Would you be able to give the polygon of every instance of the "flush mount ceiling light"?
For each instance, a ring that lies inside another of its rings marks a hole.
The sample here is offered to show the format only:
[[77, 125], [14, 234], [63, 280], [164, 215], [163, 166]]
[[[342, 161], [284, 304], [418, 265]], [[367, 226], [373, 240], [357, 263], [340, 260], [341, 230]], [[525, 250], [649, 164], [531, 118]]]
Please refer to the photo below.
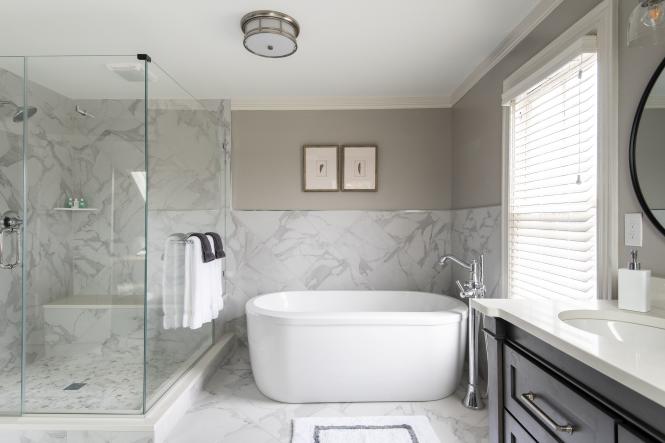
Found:
[[644, 46], [665, 43], [665, 0], [638, 0], [638, 4], [631, 13], [628, 26], [628, 46]]
[[241, 20], [241, 28], [244, 34], [244, 45], [246, 49], [254, 54], [264, 57], [275, 58], [286, 57], [294, 53], [297, 49], [297, 39], [300, 29], [298, 22], [293, 18], [281, 12], [266, 10], [261, 10], [246, 14]]

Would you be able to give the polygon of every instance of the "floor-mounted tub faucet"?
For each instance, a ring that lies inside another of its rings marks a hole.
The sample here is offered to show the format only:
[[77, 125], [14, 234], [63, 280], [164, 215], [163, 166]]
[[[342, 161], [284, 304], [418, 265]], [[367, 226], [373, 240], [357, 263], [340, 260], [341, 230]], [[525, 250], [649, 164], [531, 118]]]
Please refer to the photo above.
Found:
[[[478, 367], [477, 360], [478, 338], [478, 323], [476, 320], [476, 311], [469, 306], [468, 319], [468, 342], [469, 364], [469, 383], [467, 388], [467, 392], [463, 400], [463, 405], [468, 408], [477, 410], [485, 407], [479, 393], [478, 380]], [[486, 293], [486, 288], [484, 282], [484, 256], [482, 253], [478, 259], [473, 258], [469, 264], [453, 256], [448, 255], [440, 258], [439, 264], [444, 267], [449, 261], [453, 262], [469, 271], [469, 278], [466, 282], [462, 283], [457, 279], [456, 283], [459, 289], [461, 298], [483, 298]]]
[[458, 280], [455, 282], [460, 290], [460, 297], [465, 298], [482, 298], [485, 296], [486, 290], [484, 282], [484, 256], [482, 253], [478, 259], [473, 258], [469, 264], [468, 264], [453, 256], [449, 255], [441, 257], [438, 263], [442, 266], [445, 266], [449, 260], [451, 261], [468, 270], [469, 270], [469, 279], [463, 284]]

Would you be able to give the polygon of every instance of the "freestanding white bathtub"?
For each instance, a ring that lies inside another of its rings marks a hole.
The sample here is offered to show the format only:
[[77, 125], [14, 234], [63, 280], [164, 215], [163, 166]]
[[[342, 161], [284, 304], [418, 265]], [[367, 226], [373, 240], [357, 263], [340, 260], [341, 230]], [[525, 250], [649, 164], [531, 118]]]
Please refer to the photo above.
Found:
[[307, 291], [274, 293], [254, 297], [246, 305], [250, 358], [255, 381], [261, 392], [274, 400], [290, 403], [394, 401], [425, 401], [443, 398], [454, 392], [459, 383], [465, 354], [467, 309], [464, 303], [451, 297], [428, 293], [393, 291]]

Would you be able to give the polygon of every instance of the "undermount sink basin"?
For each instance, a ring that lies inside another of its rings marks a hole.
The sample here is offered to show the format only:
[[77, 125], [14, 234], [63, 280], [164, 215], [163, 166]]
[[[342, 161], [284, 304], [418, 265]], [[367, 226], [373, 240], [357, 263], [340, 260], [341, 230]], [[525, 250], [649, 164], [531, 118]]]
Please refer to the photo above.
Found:
[[646, 314], [636, 313], [628, 311], [600, 310], [570, 310], [559, 313], [559, 319], [571, 326], [618, 342], [633, 346], [646, 347], [655, 346], [662, 347], [665, 343], [665, 318]]

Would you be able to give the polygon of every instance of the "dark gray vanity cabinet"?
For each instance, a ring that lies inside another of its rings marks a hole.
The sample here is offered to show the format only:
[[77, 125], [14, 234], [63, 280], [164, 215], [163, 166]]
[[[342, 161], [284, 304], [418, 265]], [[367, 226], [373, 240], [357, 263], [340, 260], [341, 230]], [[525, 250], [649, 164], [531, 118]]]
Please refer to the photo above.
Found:
[[506, 410], [504, 413], [504, 441], [511, 443], [536, 443], [537, 441], [521, 426], [519, 422], [514, 418]]
[[484, 326], [487, 342], [489, 373], [489, 391], [490, 443], [550, 442], [583, 443], [665, 443], [665, 408], [657, 404], [509, 323], [500, 319], [484, 318]]

